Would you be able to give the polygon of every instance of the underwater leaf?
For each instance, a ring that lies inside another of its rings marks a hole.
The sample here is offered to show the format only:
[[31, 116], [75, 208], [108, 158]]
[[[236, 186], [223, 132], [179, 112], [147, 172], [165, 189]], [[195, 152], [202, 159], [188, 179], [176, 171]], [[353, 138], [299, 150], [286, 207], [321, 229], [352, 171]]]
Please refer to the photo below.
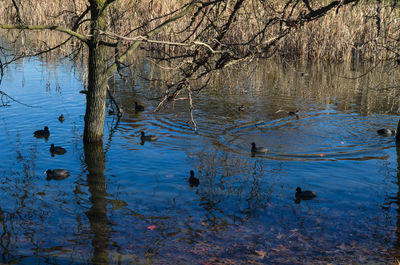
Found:
[[128, 205], [125, 201], [116, 199], [111, 199], [107, 201], [113, 206], [112, 208], [113, 210], [117, 210], [123, 207]]
[[347, 249], [347, 248], [343, 242], [342, 244], [338, 246], [338, 248], [344, 251]]
[[255, 250], [256, 254], [262, 259], [265, 257], [266, 253], [265, 251], [257, 250]]

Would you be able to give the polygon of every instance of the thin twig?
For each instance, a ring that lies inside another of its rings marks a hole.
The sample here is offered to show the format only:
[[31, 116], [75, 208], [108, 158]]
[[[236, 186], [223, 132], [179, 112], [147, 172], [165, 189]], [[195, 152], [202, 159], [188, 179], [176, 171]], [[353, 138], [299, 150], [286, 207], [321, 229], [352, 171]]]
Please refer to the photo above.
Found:
[[107, 86], [107, 91], [109, 96], [111, 100], [115, 105], [117, 109], [118, 113], [117, 115], [120, 116], [122, 116], [123, 111], [119, 106], [116, 101], [111, 92], [108, 85]]
[[196, 122], [194, 121], [193, 112], [194, 107], [193, 106], [192, 96], [192, 92], [190, 88], [190, 86], [187, 86], [186, 88], [188, 92], [190, 108], [190, 113], [191, 121], [194, 127], [195, 133], [198, 134], [198, 128]]
[[128, 41], [139, 41], [151, 43], [161, 44], [175, 46], [183, 46], [187, 47], [198, 46], [203, 46], [205, 47], [213, 53], [215, 54], [219, 53], [223, 53], [225, 51], [217, 51], [212, 48], [209, 44], [203, 42], [197, 41], [193, 41], [188, 43], [176, 42], [165, 41], [155, 40], [149, 39], [148, 37], [144, 36], [140, 36], [134, 37], [132, 38], [119, 35], [115, 33], [106, 32], [104, 31], [100, 31], [100, 33], [104, 35], [109, 37], [113, 37], [117, 39], [122, 39]]
[[0, 95], [1, 93], [2, 97], [5, 96], [15, 102], [28, 107], [35, 108], [39, 108], [41, 107], [29, 105], [21, 102], [15, 99], [4, 92], [2, 91], [0, 91]]

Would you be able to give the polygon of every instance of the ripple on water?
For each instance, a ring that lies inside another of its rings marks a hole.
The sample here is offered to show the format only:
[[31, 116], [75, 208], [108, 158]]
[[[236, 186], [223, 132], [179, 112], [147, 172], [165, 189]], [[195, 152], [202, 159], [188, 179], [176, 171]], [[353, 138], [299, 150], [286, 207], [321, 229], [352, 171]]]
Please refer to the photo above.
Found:
[[392, 117], [383, 118], [378, 116], [370, 116], [366, 117], [353, 114], [327, 113], [319, 113], [309, 116], [303, 116], [298, 120], [286, 117], [281, 119], [269, 121], [261, 121], [239, 125], [226, 129], [220, 139], [227, 149], [237, 153], [250, 153], [250, 143], [255, 142], [259, 146], [267, 147], [270, 151], [265, 155], [259, 155], [262, 157], [278, 160], [355, 160], [382, 159], [387, 159], [389, 155], [383, 150], [393, 147], [394, 137], [383, 137], [377, 134], [376, 130], [382, 127], [391, 128], [395, 128], [397, 119]]
[[143, 144], [140, 140], [140, 132], [143, 131], [148, 135], [154, 135], [159, 138], [155, 141], [147, 142], [143, 145], [150, 144], [159, 147], [171, 150], [180, 150], [183, 143], [186, 145], [192, 141], [198, 138], [191, 126], [190, 122], [186, 122], [185, 120], [176, 118], [172, 115], [156, 115], [152, 114], [143, 115], [140, 119], [136, 119], [135, 122], [123, 119], [118, 126], [118, 132], [124, 140], [121, 145], [130, 150], [136, 150]]

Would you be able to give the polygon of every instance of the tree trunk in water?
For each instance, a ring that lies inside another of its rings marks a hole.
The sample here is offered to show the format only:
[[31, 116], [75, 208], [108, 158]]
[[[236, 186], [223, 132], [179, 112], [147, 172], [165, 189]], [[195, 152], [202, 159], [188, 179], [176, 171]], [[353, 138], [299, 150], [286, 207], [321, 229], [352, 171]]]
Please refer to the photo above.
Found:
[[103, 133], [105, 114], [105, 108], [107, 85], [108, 78], [106, 75], [107, 64], [106, 51], [106, 47], [98, 43], [102, 37], [100, 36], [99, 31], [105, 31], [107, 25], [106, 12], [100, 4], [96, 5], [92, 4], [91, 17], [93, 21], [91, 27], [91, 34], [92, 36], [88, 44], [89, 57], [88, 62], [88, 92], [86, 98], [86, 106], [84, 134], [84, 142], [101, 142], [103, 137]]

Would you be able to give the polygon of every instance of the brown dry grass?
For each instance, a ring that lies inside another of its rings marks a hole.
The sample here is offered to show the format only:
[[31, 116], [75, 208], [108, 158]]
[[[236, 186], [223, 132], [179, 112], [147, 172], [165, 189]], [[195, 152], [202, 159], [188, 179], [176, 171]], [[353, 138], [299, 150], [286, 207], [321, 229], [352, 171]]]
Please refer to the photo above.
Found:
[[[390, 6], [382, 6], [380, 10], [381, 28], [379, 36], [374, 16], [378, 13], [376, 3], [368, 3], [362, 2], [358, 5], [341, 7], [338, 13], [331, 12], [326, 16], [309, 23], [293, 28], [289, 36], [282, 41], [277, 48], [277, 54], [288, 59], [296, 59], [332, 61], [345, 61], [349, 62], [356, 57], [362, 60], [374, 61], [396, 57], [398, 44], [400, 21], [397, 9], [393, 10]], [[118, 34], [133, 37], [140, 35], [159, 24], [166, 18], [156, 19], [183, 5], [186, 1], [181, 0], [169, 1], [137, 0], [119, 0], [108, 10], [110, 29]], [[55, 24], [70, 27], [81, 12], [85, 10], [87, 1], [83, 0], [67, 1], [58, 1], [24, 0], [19, 11], [25, 24]], [[224, 43], [243, 43], [248, 41], [254, 33], [262, 27], [262, 21], [277, 15], [276, 11], [283, 8], [283, 1], [265, 1], [269, 4], [249, 0], [245, 4], [233, 26], [224, 39]], [[159, 34], [155, 39], [170, 41], [179, 41], [188, 36], [189, 32], [178, 33], [190, 23], [191, 16], [181, 20]], [[3, 0], [0, 6], [1, 23], [17, 22], [15, 10], [12, 6], [11, 0]], [[47, 43], [50, 47], [56, 39], [53, 32], [34, 34], [36, 38], [40, 36], [41, 43]], [[270, 27], [262, 42], [278, 33], [279, 29], [279, 24]], [[83, 34], [88, 34], [88, 23], [84, 23], [78, 31]], [[223, 13], [215, 23], [223, 23], [227, 13]], [[238, 51], [245, 52], [252, 46], [244, 44]], [[141, 28], [130, 33], [131, 29]], [[299, 11], [294, 13], [292, 17], [297, 15]], [[388, 51], [388, 47], [395, 50]], [[206, 35], [201, 38], [211, 37]]]

